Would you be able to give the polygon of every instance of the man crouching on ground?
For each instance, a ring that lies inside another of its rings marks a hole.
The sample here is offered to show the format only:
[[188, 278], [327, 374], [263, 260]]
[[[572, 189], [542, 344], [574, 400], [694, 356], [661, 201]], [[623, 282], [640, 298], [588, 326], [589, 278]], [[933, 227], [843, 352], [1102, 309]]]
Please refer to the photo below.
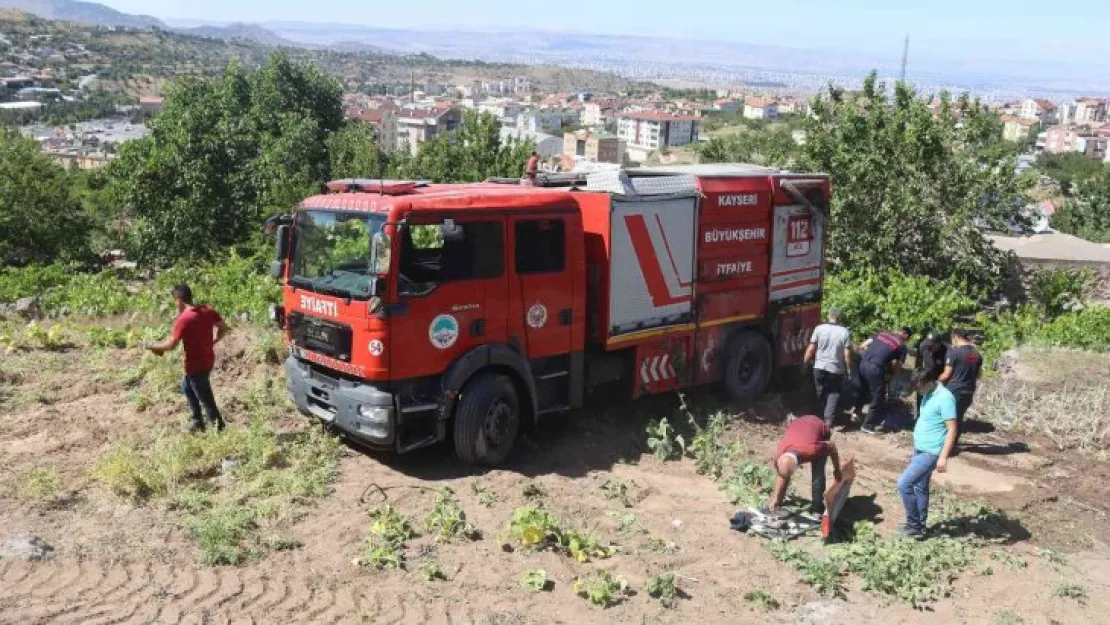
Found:
[[897, 485], [906, 513], [906, 522], [899, 533], [905, 537], [920, 538], [924, 536], [928, 512], [931, 477], [934, 469], [941, 474], [946, 471], [948, 458], [957, 438], [957, 407], [956, 400], [952, 393], [937, 381], [931, 372], [919, 371], [913, 375], [912, 386], [922, 398], [913, 436], [914, 451], [908, 466], [898, 479]]
[[214, 344], [224, 338], [230, 330], [219, 314], [207, 305], [194, 306], [191, 290], [187, 285], [179, 284], [173, 288], [172, 295], [179, 314], [174, 323], [170, 337], [159, 343], [148, 346], [148, 350], [159, 356], [176, 348], [179, 343], [183, 343], [185, 374], [181, 383], [181, 390], [186, 396], [191, 412], [191, 420], [186, 429], [192, 432], [204, 431], [205, 427], [201, 411], [202, 407], [217, 430], [223, 430], [225, 425], [216, 403], [210, 381], [210, 375], [215, 363]]
[[831, 457], [835, 480], [841, 479], [841, 467], [836, 445], [830, 441], [832, 431], [822, 418], [812, 415], [789, 418], [784, 435], [778, 446], [773, 462], [777, 476], [772, 497], [768, 509], [771, 513], [777, 512], [781, 506], [792, 476], [801, 464], [812, 463], [812, 486], [810, 512], [814, 518], [819, 518], [824, 513], [825, 473], [826, 459]]

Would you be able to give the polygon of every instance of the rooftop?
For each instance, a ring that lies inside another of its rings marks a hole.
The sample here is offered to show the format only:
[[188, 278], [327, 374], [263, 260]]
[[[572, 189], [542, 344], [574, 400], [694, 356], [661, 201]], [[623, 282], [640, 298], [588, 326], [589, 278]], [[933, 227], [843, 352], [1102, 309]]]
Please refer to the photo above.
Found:
[[660, 111], [633, 111], [619, 114], [621, 118], [634, 119], [649, 121], [669, 122], [672, 121], [697, 121], [698, 117], [689, 116], [676, 115]]

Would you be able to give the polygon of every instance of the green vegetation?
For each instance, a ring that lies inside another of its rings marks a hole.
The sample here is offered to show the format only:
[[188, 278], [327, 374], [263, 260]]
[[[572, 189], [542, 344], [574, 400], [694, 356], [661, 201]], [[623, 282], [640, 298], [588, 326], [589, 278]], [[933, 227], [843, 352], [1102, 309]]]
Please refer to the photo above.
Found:
[[134, 503], [161, 502], [178, 512], [181, 525], [190, 531], [200, 547], [204, 564], [237, 564], [281, 543], [266, 539], [301, 518], [313, 501], [329, 494], [338, 468], [339, 442], [315, 428], [279, 438], [267, 419], [272, 406], [284, 401], [280, 392], [264, 388], [239, 399], [253, 416], [250, 426], [194, 436], [157, 431], [152, 443], [141, 447], [131, 443], [121, 443], [98, 463], [93, 475], [113, 493]]
[[631, 498], [629, 484], [621, 480], [615, 478], [606, 480], [600, 487], [606, 499], [616, 501], [626, 508], [633, 508], [633, 502]]
[[497, 503], [497, 498], [496, 494], [478, 482], [472, 481], [470, 485], [472, 493], [477, 497], [480, 505], [487, 508], [490, 508]]
[[766, 612], [777, 610], [780, 606], [780, 602], [768, 591], [761, 589], [749, 591], [744, 594], [744, 599], [758, 608]]
[[38, 466], [17, 477], [14, 484], [8, 485], [4, 490], [9, 492], [15, 497], [23, 501], [36, 502], [45, 500], [59, 493], [63, 488], [62, 479], [56, 467], [52, 466]]
[[839, 563], [829, 558], [820, 558], [811, 554], [800, 547], [781, 541], [769, 541], [763, 546], [775, 557], [790, 566], [801, 575], [802, 581], [811, 586], [820, 594], [831, 597], [844, 597], [844, 588], [841, 580], [842, 570]]
[[433, 509], [425, 519], [424, 524], [425, 530], [436, 535], [437, 542], [444, 543], [459, 537], [474, 540], [480, 538], [480, 532], [467, 520], [466, 515], [461, 507], [455, 494], [450, 488], [444, 487], [437, 492]]
[[583, 578], [576, 579], [574, 586], [575, 593], [587, 599], [592, 605], [604, 608], [608, 608], [621, 602], [630, 590], [628, 583], [622, 578], [614, 576], [611, 572], [604, 570], [598, 570]]
[[774, 470], [766, 464], [752, 459], [747, 459], [737, 464], [732, 476], [727, 477], [720, 487], [728, 493], [730, 501], [733, 505], [742, 504], [751, 507], [759, 508], [766, 504], [772, 492], [775, 481]]
[[549, 581], [547, 572], [542, 569], [531, 570], [526, 571], [522, 578], [522, 587], [533, 592], [549, 591], [554, 585]]
[[410, 518], [403, 515], [389, 503], [376, 508], [370, 512], [371, 526], [365, 540], [361, 556], [355, 559], [354, 563], [359, 566], [367, 566], [379, 569], [389, 568], [394, 569], [404, 568], [405, 560], [404, 550], [407, 541], [417, 536], [413, 530]]
[[1085, 587], [1079, 584], [1071, 583], [1063, 583], [1055, 585], [1052, 591], [1053, 596], [1073, 599], [1083, 603], [1087, 597], [1087, 591]]
[[1003, 612], [998, 615], [995, 621], [995, 625], [1024, 625], [1025, 621], [1015, 613], [1006, 611], [1008, 612]]
[[824, 307], [841, 309], [845, 324], [851, 328], [857, 339], [869, 337], [877, 331], [906, 326], [921, 331], [927, 328], [951, 329], [955, 320], [972, 315], [980, 309], [979, 301], [968, 295], [967, 285], [938, 280], [920, 275], [907, 275], [894, 270], [879, 271], [862, 269], [858, 271], [842, 273], [826, 277]]
[[548, 550], [566, 554], [579, 562], [587, 562], [590, 558], [601, 559], [609, 558], [617, 552], [617, 547], [604, 544], [591, 534], [564, 527], [558, 518], [540, 506], [526, 506], [515, 510], [509, 525], [510, 535], [522, 549], [539, 551]]
[[665, 461], [680, 458], [685, 454], [685, 441], [682, 435], [677, 433], [666, 418], [649, 422], [646, 430], [647, 434], [647, 447], [659, 461]]
[[675, 575], [672, 571], [653, 576], [647, 581], [646, 589], [649, 596], [658, 600], [660, 604], [667, 608], [672, 608], [677, 604], [678, 596], [678, 592], [675, 583]]
[[704, 426], [699, 423], [694, 413], [687, 406], [685, 396], [680, 396], [681, 410], [686, 412], [690, 426], [694, 431], [694, 435], [686, 451], [695, 459], [697, 474], [706, 475], [717, 481], [724, 475], [725, 467], [740, 453], [736, 442], [725, 444], [724, 438], [728, 417], [724, 411], [718, 411], [706, 420]]
[[440, 580], [446, 580], [446, 577], [440, 564], [435, 560], [431, 558], [423, 559], [418, 567], [418, 571], [425, 580], [430, 582]]
[[1071, 197], [1067, 199], [1051, 217], [1050, 224], [1054, 229], [1099, 243], [1110, 243], [1110, 167], [1098, 165], [1102, 168], [1095, 173], [1076, 178], [1070, 189]]

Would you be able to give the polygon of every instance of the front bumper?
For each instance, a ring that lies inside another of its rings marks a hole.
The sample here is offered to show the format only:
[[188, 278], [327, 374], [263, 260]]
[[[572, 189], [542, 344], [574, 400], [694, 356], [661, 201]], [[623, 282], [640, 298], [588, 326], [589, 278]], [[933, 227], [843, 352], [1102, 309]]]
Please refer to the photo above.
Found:
[[287, 394], [301, 412], [315, 416], [323, 422], [335, 428], [354, 441], [376, 448], [393, 448], [396, 435], [396, 407], [393, 395], [367, 384], [343, 379], [321, 371], [290, 355], [284, 363]]

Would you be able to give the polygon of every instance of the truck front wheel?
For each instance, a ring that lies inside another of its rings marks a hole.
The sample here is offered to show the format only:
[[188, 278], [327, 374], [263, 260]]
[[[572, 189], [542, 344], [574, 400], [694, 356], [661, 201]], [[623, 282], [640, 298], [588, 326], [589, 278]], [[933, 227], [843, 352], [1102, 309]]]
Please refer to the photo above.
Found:
[[748, 331], [735, 336], [729, 345], [723, 371], [723, 383], [729, 395], [735, 399], [748, 399], [758, 397], [766, 391], [772, 374], [773, 358], [770, 345], [761, 334]]
[[519, 431], [520, 423], [519, 399], [513, 383], [507, 376], [491, 373], [482, 373], [471, 380], [464, 389], [456, 411], [454, 429], [454, 445], [457, 456], [464, 463], [473, 465], [496, 466], [504, 462], [513, 447]]

